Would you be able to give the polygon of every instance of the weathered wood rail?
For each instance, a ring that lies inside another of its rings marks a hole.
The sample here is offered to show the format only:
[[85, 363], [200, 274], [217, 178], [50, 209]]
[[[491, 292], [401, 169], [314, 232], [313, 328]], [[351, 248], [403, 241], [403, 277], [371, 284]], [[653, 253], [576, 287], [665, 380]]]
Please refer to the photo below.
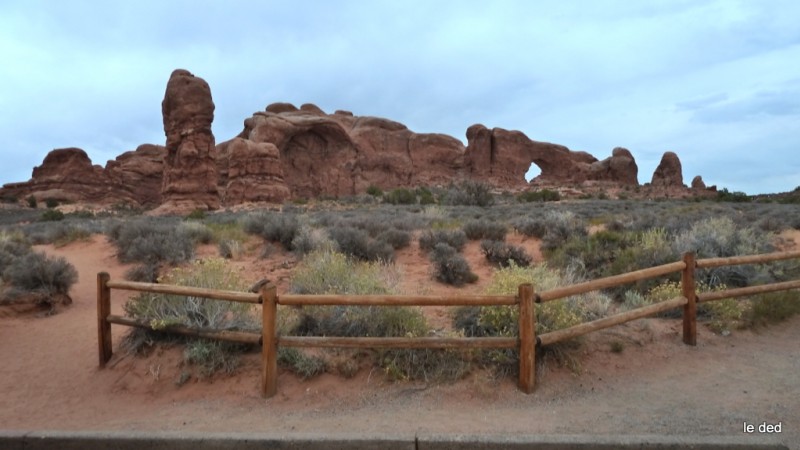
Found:
[[[257, 293], [249, 293], [126, 281], [112, 281], [107, 273], [98, 273], [97, 280], [98, 342], [100, 367], [104, 367], [112, 356], [111, 324], [151, 329], [149, 321], [110, 314], [111, 289], [197, 297], [262, 305], [262, 330], [261, 334], [238, 331], [201, 329], [175, 325], [168, 326], [159, 331], [262, 346], [261, 378], [260, 389], [263, 397], [272, 397], [277, 391], [277, 347], [429, 348], [461, 349], [470, 348], [510, 348], [519, 350], [519, 389], [530, 394], [535, 386], [535, 355], [537, 346], [545, 346], [676, 308], [683, 307], [683, 343], [696, 346], [696, 303], [800, 288], [800, 280], [761, 285], [700, 294], [696, 292], [695, 269], [747, 264], [760, 264], [782, 260], [800, 258], [800, 251], [695, 260], [694, 253], [686, 253], [680, 261], [536, 293], [532, 284], [521, 284], [516, 295], [428, 296], [369, 295], [359, 296], [333, 295], [278, 295], [275, 285], [267, 284]], [[514, 306], [518, 308], [518, 337], [339, 337], [317, 336], [279, 336], [277, 332], [278, 304], [298, 306], [320, 305], [397, 307], [402, 306]], [[671, 274], [681, 272], [681, 296], [567, 328], [536, 336], [535, 303], [545, 303], [584, 293], [605, 289]]]

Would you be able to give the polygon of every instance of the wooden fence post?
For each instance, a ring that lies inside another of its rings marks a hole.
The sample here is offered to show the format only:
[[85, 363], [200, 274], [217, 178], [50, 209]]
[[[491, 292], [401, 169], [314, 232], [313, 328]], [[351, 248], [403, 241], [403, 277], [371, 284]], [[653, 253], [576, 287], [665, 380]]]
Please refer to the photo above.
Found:
[[260, 291], [262, 303], [262, 372], [261, 389], [262, 397], [268, 398], [274, 396], [277, 391], [277, 332], [276, 328], [277, 310], [277, 289], [274, 284], [270, 283], [263, 286]]
[[106, 285], [110, 279], [109, 273], [102, 272], [97, 274], [97, 314], [99, 361], [99, 365], [102, 369], [110, 359], [112, 355], [112, 347], [111, 324], [106, 320], [110, 314], [110, 288]]
[[682, 272], [682, 277], [681, 281], [682, 287], [682, 295], [689, 301], [684, 305], [683, 316], [683, 340], [686, 345], [696, 346], [696, 324], [697, 310], [696, 306], [697, 298], [695, 280], [695, 272], [696, 266], [695, 253], [688, 252], [683, 255], [683, 262], [687, 265]]
[[519, 371], [519, 389], [529, 395], [533, 390], [535, 386], [535, 346], [536, 348], [535, 325], [534, 292], [532, 284], [527, 283], [519, 286], [518, 290], [519, 306], [519, 358], [520, 362]]

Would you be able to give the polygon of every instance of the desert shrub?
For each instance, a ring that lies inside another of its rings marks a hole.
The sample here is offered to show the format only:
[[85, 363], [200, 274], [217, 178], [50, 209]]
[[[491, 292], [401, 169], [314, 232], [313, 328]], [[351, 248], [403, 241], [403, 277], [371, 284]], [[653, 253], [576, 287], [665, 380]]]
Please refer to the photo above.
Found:
[[270, 242], [278, 242], [287, 250], [293, 250], [292, 243], [299, 230], [301, 225], [297, 216], [293, 214], [285, 213], [283, 214], [260, 214], [247, 216], [242, 222], [244, 230], [249, 234], [253, 234], [258, 235]]
[[497, 241], [502, 241], [506, 238], [507, 228], [504, 224], [484, 219], [472, 220], [465, 223], [463, 227], [463, 230], [468, 239], [473, 240], [487, 239]]
[[[575, 325], [582, 322], [596, 319], [606, 315], [611, 299], [599, 293], [593, 292], [577, 296], [536, 305], [536, 333], [541, 334]], [[468, 336], [518, 336], [518, 308], [514, 306], [460, 307], [454, 317], [454, 326]], [[572, 273], [563, 274], [543, 264], [523, 268], [512, 264], [508, 267], [496, 270], [491, 282], [484, 291], [489, 295], [515, 295], [520, 284], [532, 283], [537, 291], [544, 291], [565, 285], [573, 284], [579, 281]], [[517, 370], [518, 358], [517, 350], [488, 350], [482, 352], [481, 359], [501, 373], [513, 373]], [[575, 342], [567, 341], [545, 348], [545, 352], [555, 357], [561, 363], [571, 364], [576, 371], [577, 367], [569, 350], [575, 347]]]
[[184, 361], [199, 367], [201, 376], [207, 377], [219, 372], [230, 374], [234, 373], [239, 366], [239, 354], [245, 349], [244, 346], [233, 343], [207, 339], [194, 339], [186, 342], [183, 354]]
[[457, 250], [445, 243], [437, 243], [430, 254], [430, 258], [434, 266], [434, 275], [437, 280], [450, 285], [459, 286], [477, 281], [478, 276], [474, 274], [465, 258], [458, 253]]
[[198, 221], [202, 220], [206, 218], [206, 213], [204, 210], [200, 209], [195, 209], [186, 216], [186, 220], [193, 220]]
[[364, 261], [385, 261], [390, 262], [394, 260], [394, 250], [390, 244], [371, 238], [368, 233], [362, 230], [354, 228], [335, 227], [328, 230], [331, 240], [337, 244], [339, 250], [344, 253]]
[[327, 233], [324, 229], [313, 228], [309, 226], [302, 226], [292, 242], [292, 246], [294, 253], [302, 256], [315, 251], [330, 249], [334, 248], [334, 243], [329, 237]]
[[[251, 305], [233, 302], [219, 301], [204, 298], [148, 293], [141, 293], [127, 302], [124, 308], [129, 317], [150, 320], [154, 330], [175, 324], [199, 328], [228, 329], [256, 329]], [[236, 271], [221, 258], [212, 258], [196, 261], [186, 268], [174, 268], [162, 277], [160, 281], [166, 284], [224, 290], [246, 291], [248, 287]]]
[[514, 221], [513, 225], [516, 231], [529, 237], [543, 238], [547, 230], [545, 222], [541, 218], [525, 217]]
[[34, 196], [30, 195], [26, 200], [27, 203], [30, 208], [37, 208], [37, 200]]
[[800, 294], [796, 291], [784, 291], [755, 296], [752, 300], [752, 305], [749, 311], [745, 312], [744, 319], [745, 324], [749, 326], [758, 326], [785, 320], [795, 315], [800, 314]]
[[[419, 337], [428, 335], [429, 328], [420, 308], [319, 306], [303, 308], [289, 326], [288, 334], [298, 335]], [[354, 261], [339, 253], [327, 251], [312, 253], [305, 258], [292, 280], [291, 292], [305, 294], [342, 294], [361, 295], [394, 293], [398, 276], [392, 267], [379, 264]], [[445, 350], [386, 350], [373, 353], [372, 357], [390, 379], [440, 379], [465, 373], [465, 362], [454, 357], [454, 352]], [[302, 377], [310, 377], [331, 366], [325, 359], [296, 353], [286, 353], [283, 362]]]
[[17, 291], [36, 295], [38, 303], [52, 305], [58, 302], [66, 304], [72, 303], [68, 294], [69, 290], [78, 280], [78, 274], [75, 268], [63, 257], [49, 257], [41, 252], [29, 252], [10, 262], [3, 272], [2, 277], [5, 282], [9, 284]]
[[55, 208], [60, 205], [59, 204], [59, 200], [53, 198], [49, 198], [45, 200], [46, 208], [51, 209]]
[[393, 266], [375, 262], [361, 262], [348, 258], [345, 254], [329, 250], [313, 252], [306, 256], [293, 275], [290, 288], [291, 292], [299, 294], [348, 294], [355, 295], [378, 294], [387, 294], [393, 292], [399, 276]]
[[309, 355], [302, 351], [295, 348], [289, 348], [281, 347], [278, 351], [277, 361], [279, 365], [288, 369], [304, 380], [312, 378], [326, 371], [327, 363], [324, 358], [317, 356]]
[[419, 204], [424, 205], [429, 205], [437, 203], [433, 194], [429, 189], [422, 187], [416, 189], [416, 194], [419, 198]]
[[194, 253], [194, 242], [184, 227], [170, 225], [169, 223], [149, 220], [135, 220], [121, 223], [109, 230], [109, 236], [118, 250], [118, 258], [123, 262], [131, 262], [154, 263], [162, 262], [170, 264], [176, 264], [191, 259]]
[[242, 246], [240, 242], [236, 240], [223, 240], [218, 243], [218, 248], [219, 256], [225, 259], [238, 259], [242, 254]]
[[540, 202], [559, 201], [561, 198], [559, 192], [547, 189], [543, 189], [538, 191], [528, 191], [520, 194], [517, 198], [520, 202]]
[[367, 188], [366, 193], [369, 195], [375, 197], [379, 197], [383, 195], [383, 191], [380, 188], [373, 185], [371, 185]]
[[437, 244], [445, 244], [457, 251], [461, 251], [467, 243], [467, 235], [460, 229], [449, 230], [443, 229], [438, 230], [427, 230], [421, 233], [418, 240], [420, 249], [430, 251], [434, 249]]
[[18, 258], [26, 255], [31, 252], [31, 248], [24, 235], [18, 232], [14, 233], [0, 232], [0, 278], [1, 278], [6, 268], [10, 266], [12, 262]]
[[40, 220], [44, 222], [53, 221], [60, 221], [64, 219], [64, 213], [58, 210], [54, 209], [48, 209], [42, 212]]
[[154, 283], [158, 281], [159, 273], [159, 268], [158, 264], [150, 263], [145, 263], [143, 264], [139, 264], [132, 267], [126, 271], [124, 277], [128, 280], [132, 281]]
[[407, 189], [403, 188], [393, 189], [391, 192], [385, 194], [383, 198], [385, 203], [405, 205], [414, 204], [418, 201], [417, 200], [415, 193]]
[[[769, 238], [751, 227], [737, 226], [729, 217], [713, 217], [694, 223], [690, 229], [676, 236], [674, 243], [675, 250], [680, 253], [693, 251], [698, 259], [704, 258], [725, 257], [763, 253], [772, 251], [773, 247]], [[719, 284], [738, 287], [758, 282], [771, 281], [774, 277], [769, 274], [770, 268], [763, 266], [759, 267], [751, 265], [738, 265], [705, 269], [697, 272], [698, 280], [712, 287]], [[773, 270], [784, 266], [776, 264], [771, 266]]]
[[751, 201], [751, 197], [746, 194], [747, 193], [737, 191], [735, 192], [730, 192], [727, 188], [723, 188], [717, 192], [716, 201], [721, 202], [726, 202], [743, 203]]
[[[133, 351], [139, 351], [143, 345], [166, 337], [158, 332], [172, 325], [181, 325], [196, 328], [209, 328], [219, 330], [258, 330], [259, 327], [251, 304], [212, 300], [204, 298], [148, 293], [140, 293], [125, 303], [124, 308], [127, 316], [150, 322], [151, 329], [134, 329], [126, 336], [124, 346]], [[247, 285], [237, 272], [222, 259], [216, 258], [197, 261], [185, 268], [175, 268], [163, 276], [160, 281], [166, 284], [214, 289], [243, 291], [247, 289]], [[205, 376], [219, 370], [230, 371], [236, 367], [238, 354], [247, 347], [237, 344], [184, 337], [178, 338], [171, 338], [187, 344], [184, 353], [184, 358], [187, 363], [198, 365]]]
[[481, 241], [481, 251], [489, 262], [505, 267], [509, 266], [512, 262], [518, 266], [525, 267], [531, 264], [532, 259], [522, 247], [511, 245], [502, 241], [486, 240]]
[[186, 222], [180, 224], [180, 228], [185, 232], [194, 243], [199, 244], [209, 244], [213, 242], [214, 238], [213, 231], [203, 224], [195, 220]]
[[542, 239], [541, 249], [549, 251], [553, 250], [564, 244], [569, 238], [574, 236], [578, 238], [587, 236], [586, 224], [572, 212], [568, 211], [559, 211], [549, 210], [537, 217], [530, 217], [518, 219], [514, 222], [514, 226], [517, 231], [527, 236], [536, 237]]
[[485, 207], [494, 204], [494, 198], [491, 192], [491, 186], [485, 183], [473, 181], [465, 181], [457, 185], [453, 184], [445, 191], [441, 198], [440, 203], [447, 205], [455, 205], [478, 206]]
[[395, 229], [397, 228], [391, 228], [377, 235], [376, 240], [380, 242], [385, 242], [395, 249], [399, 249], [407, 247], [410, 245], [411, 237], [410, 233], [406, 231]]
[[[747, 307], [745, 302], [731, 298], [697, 304], [698, 317], [705, 320], [712, 331], [719, 332], [738, 325], [741, 318]], [[632, 309], [673, 299], [682, 295], [681, 283], [673, 281], [664, 281], [649, 289], [644, 295], [630, 291], [625, 294], [624, 308]], [[722, 285], [711, 287], [703, 283], [697, 283], [696, 288], [698, 293], [726, 290], [726, 286]], [[658, 316], [675, 318], [682, 317], [682, 308], [676, 308], [658, 314]]]

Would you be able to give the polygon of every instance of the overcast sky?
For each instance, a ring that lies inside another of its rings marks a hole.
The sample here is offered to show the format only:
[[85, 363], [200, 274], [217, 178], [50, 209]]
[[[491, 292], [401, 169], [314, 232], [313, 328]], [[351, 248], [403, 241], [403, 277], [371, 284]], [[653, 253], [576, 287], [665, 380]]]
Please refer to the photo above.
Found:
[[466, 141], [465, 130], [474, 123], [523, 131], [531, 139], [558, 143], [605, 159], [616, 146], [629, 148], [638, 162], [640, 183], [648, 182], [664, 151], [675, 151], [682, 160], [686, 184], [699, 173], [707, 183], [750, 194], [791, 190], [800, 185], [800, 2], [787, 1], [599, 1], [436, 1], [336, 1], [63, 1], [1, 0], [0, 15], [0, 183], [29, 180], [32, 170], [52, 148], [83, 147], [97, 165], [143, 143], [165, 143], [160, 105], [170, 72], [183, 67], [209, 82], [216, 107], [213, 131], [219, 143], [241, 132], [243, 120], [272, 102], [313, 103], [330, 112], [340, 109], [398, 120], [416, 132], [442, 132]]

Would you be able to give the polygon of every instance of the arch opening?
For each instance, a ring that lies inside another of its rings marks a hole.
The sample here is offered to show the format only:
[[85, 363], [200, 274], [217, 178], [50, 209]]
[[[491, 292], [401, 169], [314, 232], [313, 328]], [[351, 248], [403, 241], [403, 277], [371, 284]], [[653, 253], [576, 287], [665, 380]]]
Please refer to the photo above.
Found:
[[531, 162], [529, 167], [525, 174], [525, 178], [526, 182], [530, 183], [534, 178], [540, 175], [541, 175], [542, 171], [540, 167], [534, 162]]

